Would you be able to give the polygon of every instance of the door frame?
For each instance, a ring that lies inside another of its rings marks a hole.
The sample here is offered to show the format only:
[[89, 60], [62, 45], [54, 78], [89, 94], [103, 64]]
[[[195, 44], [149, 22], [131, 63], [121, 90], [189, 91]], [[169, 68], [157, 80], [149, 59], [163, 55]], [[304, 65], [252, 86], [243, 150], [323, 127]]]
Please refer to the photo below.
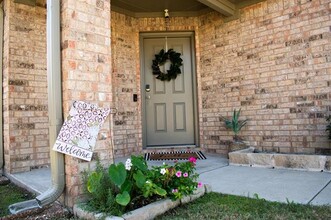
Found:
[[[148, 32], [139, 32], [140, 54], [140, 85], [141, 90], [140, 94], [141, 100], [142, 137], [142, 145], [143, 149], [147, 149], [147, 135], [146, 119], [145, 116], [146, 111], [145, 106], [146, 106], [145, 101], [145, 91], [144, 87], [145, 83], [145, 77], [143, 73], [145, 72], [144, 65], [144, 56], [143, 58], [144, 50], [144, 40], [149, 38], [182, 37], [186, 37], [190, 39], [191, 53], [191, 61], [193, 77], [192, 78], [193, 99], [194, 129], [194, 135], [195, 147], [199, 147], [199, 133], [198, 112], [198, 108], [197, 81], [196, 64], [195, 37], [195, 33], [191, 31], [189, 32], [152, 32], [154, 33]], [[156, 146], [162, 149], [162, 146]]]

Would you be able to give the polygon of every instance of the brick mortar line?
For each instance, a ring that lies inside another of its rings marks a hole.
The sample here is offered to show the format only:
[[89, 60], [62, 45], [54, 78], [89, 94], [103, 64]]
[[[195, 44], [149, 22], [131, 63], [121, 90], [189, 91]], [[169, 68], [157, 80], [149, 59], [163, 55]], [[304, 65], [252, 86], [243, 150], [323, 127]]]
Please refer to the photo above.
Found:
[[322, 189], [317, 192], [315, 196], [313, 196], [313, 198], [309, 200], [310, 201], [306, 204], [310, 204], [323, 190], [331, 183], [331, 178], [328, 182]]

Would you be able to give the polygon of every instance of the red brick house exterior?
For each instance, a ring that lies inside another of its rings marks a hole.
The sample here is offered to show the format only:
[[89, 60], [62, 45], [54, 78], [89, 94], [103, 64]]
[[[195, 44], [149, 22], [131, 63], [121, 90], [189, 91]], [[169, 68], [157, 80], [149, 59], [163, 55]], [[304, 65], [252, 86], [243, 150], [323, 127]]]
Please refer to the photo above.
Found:
[[[331, 147], [325, 131], [326, 122], [324, 117], [330, 114], [331, 104], [331, 0], [267, 0], [238, 10], [238, 17], [228, 21], [223, 15], [215, 11], [192, 17], [170, 17], [169, 26], [166, 26], [164, 17], [138, 18], [113, 11], [109, 0], [84, 1], [62, 0], [61, 7], [62, 92], [64, 117], [66, 116], [73, 101], [81, 100], [116, 109], [117, 113], [110, 116], [101, 132], [106, 138], [99, 138], [95, 151], [103, 163], [108, 164], [113, 162], [113, 157], [119, 157], [142, 152], [142, 134], [140, 45], [139, 37], [141, 32], [179, 32], [188, 31], [194, 33], [197, 95], [199, 147], [204, 151], [226, 155], [232, 138], [231, 132], [225, 128], [219, 116], [231, 116], [233, 109], [242, 109], [242, 118], [250, 118], [240, 135], [249, 145], [260, 149], [288, 153], [330, 153]], [[34, 6], [17, 3], [13, 0], [3, 0], [2, 5], [4, 13], [3, 70], [3, 124], [4, 170], [8, 173], [23, 172], [49, 165], [48, 120], [46, 62], [46, 1], [38, 0]], [[94, 166], [95, 161], [87, 162], [67, 156], [65, 160], [66, 180], [65, 201], [68, 206], [72, 206], [81, 193], [81, 172]], [[138, 94], [138, 102], [132, 102], [133, 93]]]

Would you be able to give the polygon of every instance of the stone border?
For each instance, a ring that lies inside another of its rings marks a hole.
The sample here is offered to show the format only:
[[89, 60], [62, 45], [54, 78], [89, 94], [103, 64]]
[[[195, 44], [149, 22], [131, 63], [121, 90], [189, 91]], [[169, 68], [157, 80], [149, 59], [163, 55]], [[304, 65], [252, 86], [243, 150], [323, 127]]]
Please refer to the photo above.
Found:
[[211, 192], [211, 186], [206, 184], [202, 187], [195, 190], [195, 191], [192, 195], [186, 196], [179, 200], [173, 201], [170, 199], [165, 199], [152, 203], [148, 205], [132, 211], [123, 215], [122, 217], [114, 216], [108, 216], [107, 214], [103, 213], [91, 212], [87, 211], [82, 208], [83, 204], [75, 204], [73, 208], [74, 215], [80, 219], [93, 220], [105, 219], [106, 220], [146, 220], [153, 219], [169, 210], [174, 208], [181, 204], [185, 204], [194, 200], [202, 196], [206, 193]]
[[254, 148], [250, 146], [250, 148], [229, 153], [229, 165], [238, 165], [259, 167], [274, 168], [287, 168], [297, 170], [314, 171], [327, 172], [331, 172], [331, 156], [321, 155], [315, 155], [293, 154], [288, 154], [266, 153], [254, 153]]

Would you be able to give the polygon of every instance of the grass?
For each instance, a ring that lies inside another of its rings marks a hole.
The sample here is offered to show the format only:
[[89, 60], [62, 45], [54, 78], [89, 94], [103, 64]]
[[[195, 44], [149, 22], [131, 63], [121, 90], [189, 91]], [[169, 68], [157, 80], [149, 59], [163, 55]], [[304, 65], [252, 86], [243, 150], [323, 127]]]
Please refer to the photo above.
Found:
[[288, 220], [293, 219], [331, 219], [331, 206], [319, 206], [301, 205], [289, 202], [287, 204], [275, 202], [269, 202], [263, 199], [258, 199], [213, 193], [209, 193], [193, 202], [180, 206], [155, 219], [161, 220], [198, 219], [196, 220], [205, 219], [272, 219], [284, 219]]
[[10, 214], [8, 210], [8, 206], [15, 203], [31, 199], [33, 198], [33, 195], [27, 191], [14, 185], [15, 184], [10, 183], [10, 184], [0, 186], [0, 218], [2, 217]]

